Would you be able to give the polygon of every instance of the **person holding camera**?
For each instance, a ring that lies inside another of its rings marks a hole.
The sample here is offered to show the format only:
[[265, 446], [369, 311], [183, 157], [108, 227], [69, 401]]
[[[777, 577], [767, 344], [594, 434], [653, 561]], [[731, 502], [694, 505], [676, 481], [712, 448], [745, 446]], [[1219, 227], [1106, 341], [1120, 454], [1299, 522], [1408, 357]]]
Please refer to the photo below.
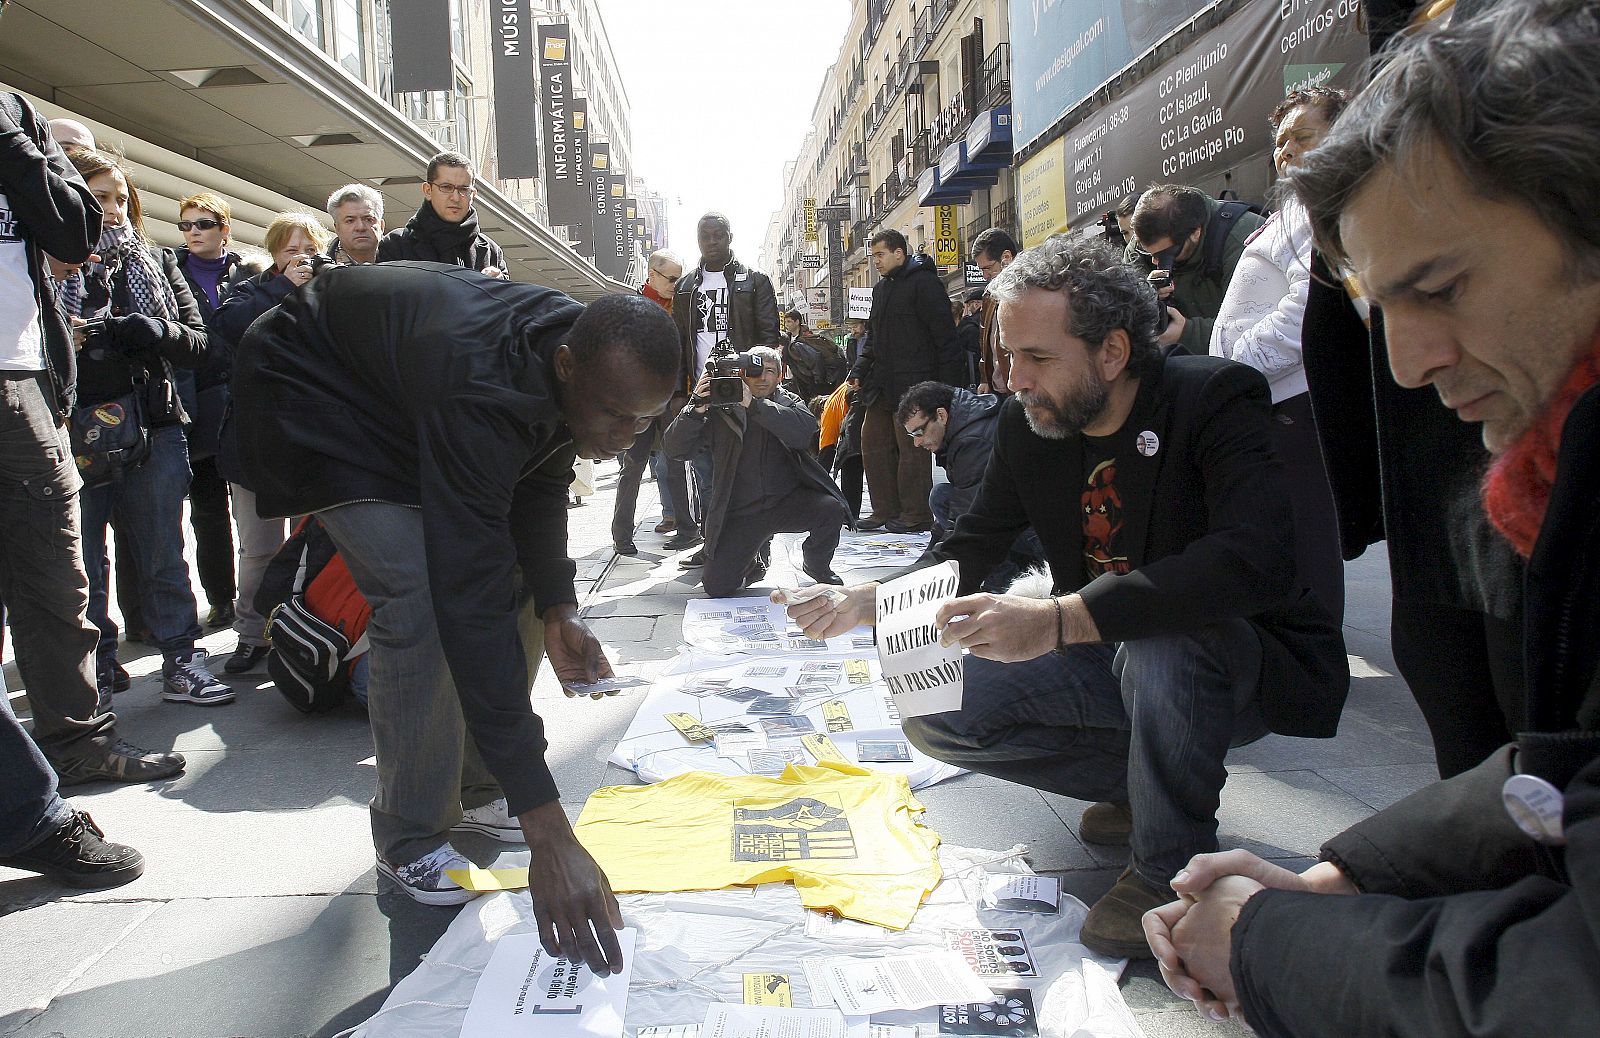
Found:
[[[274, 263], [269, 269], [237, 287], [218, 309], [215, 326], [231, 345], [239, 343], [252, 323], [310, 281], [326, 262], [322, 257], [331, 237], [313, 214], [289, 211], [275, 217], [266, 230], [265, 245]], [[224, 476], [230, 480], [238, 537], [237, 590], [234, 629], [239, 641], [223, 668], [230, 674], [244, 674], [264, 663], [270, 650], [265, 633], [266, 622], [256, 609], [253, 601], [269, 563], [287, 537], [286, 521], [280, 518], [266, 519], [258, 515], [254, 492], [245, 485], [227, 446], [221, 460]]]
[[1139, 199], [1130, 222], [1134, 235], [1130, 251], [1137, 267], [1145, 272], [1165, 305], [1158, 319], [1158, 345], [1178, 345], [1189, 354], [1208, 354], [1215, 320], [1247, 241], [1265, 220], [1242, 201], [1217, 201], [1194, 187], [1164, 183], [1149, 188]]
[[810, 452], [818, 437], [818, 422], [802, 400], [778, 386], [785, 374], [781, 354], [773, 347], [761, 346], [739, 354], [712, 359], [694, 388], [690, 401], [667, 430], [663, 443], [670, 459], [686, 459], [709, 447], [717, 477], [713, 484], [703, 523], [707, 557], [701, 581], [709, 597], [729, 597], [766, 575], [768, 541], [778, 532], [806, 532], [802, 570], [818, 583], [843, 584], [831, 567], [832, 557], [851, 514], [840, 491]]
[[107, 434], [123, 422], [137, 421], [147, 430], [148, 456], [79, 495], [90, 594], [88, 614], [101, 631], [97, 656], [97, 681], [102, 703], [108, 703], [115, 686], [118, 628], [109, 617], [106, 532], [115, 512], [137, 558], [142, 613], [163, 656], [163, 699], [212, 706], [231, 701], [236, 693], [209, 672], [206, 651], [194, 648], [202, 632], [184, 552], [183, 505], [192, 478], [183, 424], [189, 419], [178, 396], [174, 367], [198, 368], [208, 356], [212, 339], [174, 254], [151, 244], [145, 234], [139, 195], [118, 158], [97, 150], [73, 149], [67, 154], [106, 214], [94, 260], [67, 286], [63, 306], [78, 328], [79, 406], [117, 417], [87, 429], [81, 455], [94, 444], [88, 437]]

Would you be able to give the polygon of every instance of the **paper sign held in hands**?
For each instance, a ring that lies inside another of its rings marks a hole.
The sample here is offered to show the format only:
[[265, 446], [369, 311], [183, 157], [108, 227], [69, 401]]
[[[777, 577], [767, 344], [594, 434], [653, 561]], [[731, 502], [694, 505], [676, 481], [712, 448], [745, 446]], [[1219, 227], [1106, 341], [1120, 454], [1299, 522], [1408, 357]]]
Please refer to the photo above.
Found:
[[962, 703], [964, 667], [960, 646], [941, 647], [934, 617], [940, 606], [954, 597], [960, 581], [955, 562], [947, 561], [878, 586], [876, 608], [879, 659], [885, 680], [900, 716], [917, 716], [959, 709]]

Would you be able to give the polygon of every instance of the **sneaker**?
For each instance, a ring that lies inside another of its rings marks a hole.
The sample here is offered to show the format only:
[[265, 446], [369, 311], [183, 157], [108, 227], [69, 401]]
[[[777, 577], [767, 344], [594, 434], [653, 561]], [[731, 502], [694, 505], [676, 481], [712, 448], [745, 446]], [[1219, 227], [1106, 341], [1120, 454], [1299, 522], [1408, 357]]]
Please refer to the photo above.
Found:
[[206, 664], [208, 654], [203, 650], [192, 650], [166, 661], [163, 666], [163, 686], [162, 699], [170, 701], [180, 701], [209, 706], [230, 703], [237, 696], [233, 689], [220, 681], [211, 673]]
[[269, 646], [250, 645], [241, 641], [223, 665], [224, 671], [229, 674], [245, 674], [264, 662], [271, 651]]
[[680, 531], [674, 536], [664, 541], [662, 547], [669, 551], [675, 551], [687, 549], [701, 544], [703, 539], [699, 534], [686, 531]]
[[501, 798], [481, 807], [464, 811], [460, 822], [452, 827], [452, 831], [469, 831], [488, 836], [501, 842], [519, 844], [524, 843], [524, 834], [517, 819], [509, 815], [506, 798]]
[[682, 568], [691, 568], [703, 566], [706, 559], [706, 551], [703, 549], [694, 554], [679, 561], [678, 565]]
[[1176, 900], [1176, 896], [1169, 887], [1156, 885], [1144, 879], [1130, 865], [1123, 872], [1115, 885], [1092, 906], [1081, 927], [1079, 941], [1098, 954], [1115, 958], [1147, 959], [1153, 957], [1146, 940], [1141, 921], [1146, 912]]
[[1079, 835], [1085, 842], [1113, 846], [1127, 846], [1131, 837], [1132, 817], [1129, 805], [1112, 802], [1099, 802], [1092, 805], [1084, 811], [1080, 824]]
[[119, 738], [108, 747], [94, 747], [86, 756], [51, 762], [62, 787], [97, 781], [133, 783], [153, 781], [177, 775], [185, 769], [186, 761], [182, 754], [147, 751]]
[[72, 810], [70, 817], [42, 840], [20, 852], [0, 857], [0, 866], [38, 873], [58, 882], [81, 888], [107, 888], [123, 885], [139, 877], [144, 869], [144, 859], [138, 851], [130, 847], [106, 841], [103, 833], [86, 812]]
[[205, 626], [209, 629], [220, 629], [232, 625], [237, 617], [233, 603], [229, 602], [224, 604], [212, 606], [205, 620]]
[[127, 691], [131, 683], [130, 675], [126, 669], [121, 665], [119, 661], [113, 660], [110, 667], [110, 687], [112, 692], [117, 693]]
[[445, 875], [446, 870], [468, 868], [473, 864], [446, 842], [424, 857], [406, 865], [394, 867], [380, 857], [377, 862], [377, 871], [395, 882], [408, 896], [422, 904], [446, 906], [463, 904], [477, 897], [476, 893], [465, 889]]
[[629, 541], [625, 543], [613, 545], [614, 551], [617, 555], [626, 556], [634, 556], [638, 554], [639, 550], [634, 542]]
[[667, 533], [674, 532], [677, 528], [676, 520], [672, 517], [665, 517], [653, 527], [655, 533]]

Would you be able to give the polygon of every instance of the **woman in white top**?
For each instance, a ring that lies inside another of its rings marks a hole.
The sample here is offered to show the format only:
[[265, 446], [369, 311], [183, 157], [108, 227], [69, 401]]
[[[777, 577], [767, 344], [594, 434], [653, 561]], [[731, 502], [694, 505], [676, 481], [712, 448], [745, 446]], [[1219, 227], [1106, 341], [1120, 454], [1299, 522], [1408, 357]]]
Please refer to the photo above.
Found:
[[[1301, 334], [1310, 281], [1312, 235], [1304, 209], [1292, 198], [1249, 240], [1234, 273], [1214, 324], [1210, 352], [1261, 370], [1271, 386], [1274, 413], [1273, 441], [1289, 475], [1296, 530], [1296, 553], [1300, 578], [1338, 619], [1343, 615], [1344, 574], [1335, 506], [1317, 436], [1301, 356]], [[1281, 174], [1319, 143], [1346, 102], [1344, 91], [1326, 88], [1292, 91], [1274, 110], [1269, 120], [1275, 136], [1273, 162]]]

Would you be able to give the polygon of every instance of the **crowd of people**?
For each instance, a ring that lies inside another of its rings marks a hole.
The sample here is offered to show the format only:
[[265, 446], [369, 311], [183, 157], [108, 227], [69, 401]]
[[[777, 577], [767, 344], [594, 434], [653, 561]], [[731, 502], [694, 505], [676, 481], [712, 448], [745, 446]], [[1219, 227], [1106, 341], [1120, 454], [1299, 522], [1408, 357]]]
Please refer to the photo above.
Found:
[[[932, 261], [892, 228], [871, 236], [872, 313], [836, 342], [780, 306], [769, 278], [735, 258], [728, 218], [709, 212], [697, 224], [698, 265], [659, 250], [640, 289], [582, 305], [551, 289], [509, 281], [501, 251], [477, 229], [471, 163], [450, 152], [430, 162], [417, 214], [385, 235], [382, 198], [360, 183], [333, 192], [326, 214], [280, 213], [258, 263], [232, 247], [229, 203], [207, 192], [182, 200], [178, 251], [151, 245], [129, 168], [73, 123], [48, 124], [20, 95], [0, 95], [0, 525], [0, 585], [34, 722], [30, 734], [0, 702], [0, 862], [85, 887], [129, 882], [143, 862], [57, 792], [83, 781], [149, 782], [183, 770], [181, 754], [143, 751], [116, 730], [120, 634], [161, 651], [163, 699], [212, 707], [234, 698], [196, 643], [204, 628], [233, 625], [239, 640], [223, 671], [248, 674], [269, 652], [258, 590], [294, 516], [319, 524], [370, 605], [364, 691], [378, 757], [372, 828], [379, 870], [422, 903], [464, 903], [450, 831], [467, 828], [531, 848], [529, 880], [543, 944], [606, 973], [620, 966], [618, 903], [561, 809], [528, 689], [545, 658], [565, 687], [611, 675], [604, 648], [579, 616], [565, 524], [574, 463], [620, 458], [612, 546], [634, 555], [638, 489], [649, 464], [663, 490], [660, 532], [711, 597], [732, 596], [765, 578], [776, 533], [804, 533], [802, 572], [829, 590], [789, 606], [794, 622], [819, 639], [874, 622], [876, 583], [845, 586], [832, 561], [844, 529], [930, 535], [921, 564], [959, 562], [960, 589], [937, 614], [941, 637], [968, 650], [962, 709], [904, 719], [907, 738], [938, 761], [1089, 802], [1078, 831], [1087, 842], [1128, 846], [1128, 866], [1082, 922], [1081, 941], [1105, 956], [1154, 957], [1169, 986], [1213, 1019], [1239, 1018], [1266, 1035], [1583, 1033], [1600, 1009], [1589, 840], [1600, 820], [1600, 577], [1594, 446], [1600, 431], [1600, 136], [1600, 11], [1582, 0], [1530, 0], [1458, 10], [1450, 25], [1394, 40], [1354, 96], [1322, 86], [1291, 91], [1270, 115], [1278, 185], [1264, 207], [1159, 183], [1119, 204], [1102, 237], [1058, 235], [1026, 250], [998, 226], [970, 243], [987, 287], [951, 298]], [[1228, 750], [1267, 735], [1332, 738], [1349, 691], [1342, 563], [1382, 540], [1390, 556], [1395, 660], [1429, 725], [1441, 780], [1326, 842], [1319, 863], [1298, 875], [1241, 850], [1218, 853], [1217, 818]], [[202, 619], [183, 553], [186, 496], [209, 613]], [[109, 616], [114, 572], [125, 630]]]

